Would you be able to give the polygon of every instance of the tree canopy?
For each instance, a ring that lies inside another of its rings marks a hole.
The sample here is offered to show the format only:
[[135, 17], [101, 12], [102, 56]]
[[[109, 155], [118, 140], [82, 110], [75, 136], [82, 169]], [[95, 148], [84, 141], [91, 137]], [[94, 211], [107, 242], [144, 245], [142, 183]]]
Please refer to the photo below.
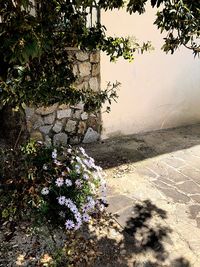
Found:
[[200, 33], [200, 0], [196, 1], [182, 0], [183, 1], [163, 0], [128, 0], [130, 1], [114, 0], [37, 0], [33, 1], [27, 0], [0, 0], [0, 95], [1, 105], [9, 104], [13, 106], [27, 104], [35, 104], [48, 105], [57, 102], [63, 103], [70, 102], [76, 102], [82, 100], [90, 106], [99, 108], [104, 101], [117, 97], [112, 88], [106, 89], [99, 92], [92, 92], [89, 87], [84, 90], [77, 90], [72, 86], [76, 78], [71, 69], [71, 63], [68, 57], [67, 47], [76, 47], [86, 51], [94, 51], [98, 50], [105, 51], [112, 61], [120, 57], [132, 60], [136, 51], [143, 52], [151, 46], [149, 42], [141, 44], [132, 41], [128, 38], [106, 36], [106, 27], [98, 21], [89, 25], [87, 19], [93, 7], [99, 10], [112, 10], [124, 8], [131, 14], [137, 12], [141, 14], [145, 12], [146, 5], [149, 1], [153, 8], [160, 7], [154, 22], [162, 32], [166, 32], [163, 48], [164, 51], [173, 53], [179, 46], [183, 45], [192, 50], [194, 55], [198, 55], [200, 51], [200, 46], [198, 42]]

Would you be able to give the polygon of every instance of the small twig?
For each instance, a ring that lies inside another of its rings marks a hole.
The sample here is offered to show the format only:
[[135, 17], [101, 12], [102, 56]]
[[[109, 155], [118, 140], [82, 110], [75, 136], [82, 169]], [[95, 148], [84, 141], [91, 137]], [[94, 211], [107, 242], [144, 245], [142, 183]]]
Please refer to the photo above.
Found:
[[17, 137], [17, 139], [14, 146], [14, 150], [15, 150], [19, 141], [20, 137], [22, 133], [23, 126], [22, 126], [19, 133]]

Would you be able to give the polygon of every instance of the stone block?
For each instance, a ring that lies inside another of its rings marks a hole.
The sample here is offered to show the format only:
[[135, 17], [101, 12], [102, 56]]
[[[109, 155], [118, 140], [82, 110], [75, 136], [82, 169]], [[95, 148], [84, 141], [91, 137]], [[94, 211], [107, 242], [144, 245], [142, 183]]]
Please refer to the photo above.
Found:
[[35, 114], [31, 119], [30, 121], [31, 121], [33, 129], [36, 129], [44, 125], [44, 121], [43, 121], [42, 117]]
[[58, 103], [54, 103], [56, 104], [47, 107], [43, 107], [37, 108], [35, 112], [40, 115], [47, 115], [52, 113], [57, 109], [58, 105]]
[[70, 137], [69, 144], [74, 145], [76, 145], [80, 143], [80, 141], [78, 137], [72, 137], [71, 139]]
[[78, 76], [79, 74], [78, 67], [75, 63], [75, 65], [73, 65], [73, 68], [72, 73], [73, 71], [74, 76]]
[[44, 125], [46, 126], [41, 126], [39, 129], [40, 131], [46, 135], [49, 134], [50, 131], [52, 127], [52, 125]]
[[98, 79], [96, 77], [92, 77], [89, 81], [89, 86], [92, 90], [96, 92], [99, 91], [99, 86]]
[[96, 76], [100, 74], [100, 64], [93, 64], [92, 67], [92, 76]]
[[71, 133], [75, 131], [77, 122], [72, 120], [68, 120], [65, 128], [65, 131]]
[[49, 147], [50, 145], [51, 147], [52, 143], [51, 139], [47, 134], [45, 137], [45, 142], [44, 140], [45, 145]]
[[83, 142], [84, 143], [88, 143], [97, 142], [95, 141], [99, 140], [100, 136], [99, 133], [98, 133], [91, 128], [89, 127], [84, 137]]
[[56, 121], [56, 122], [52, 129], [55, 133], [57, 133], [61, 132], [63, 124], [61, 121]]
[[90, 75], [91, 69], [91, 64], [88, 62], [84, 62], [79, 64], [79, 69], [80, 75], [82, 78], [86, 76]]
[[30, 133], [30, 138], [34, 139], [36, 141], [43, 141], [43, 136], [41, 132], [39, 131], [34, 131]]
[[80, 121], [78, 127], [78, 134], [84, 135], [83, 134], [85, 133], [86, 129], [86, 123], [82, 121]]
[[77, 60], [81, 61], [85, 61], [89, 59], [89, 57], [88, 53], [86, 53], [81, 51], [77, 53], [76, 52], [76, 56]]
[[75, 105], [71, 105], [70, 108], [74, 109], [83, 110], [84, 108], [84, 104], [85, 103], [81, 102]]
[[82, 110], [76, 110], [73, 115], [73, 118], [80, 119], [81, 117]]
[[63, 133], [59, 133], [55, 135], [54, 134], [53, 141], [54, 145], [67, 145], [68, 141], [68, 137], [67, 134]]
[[28, 120], [34, 115], [35, 111], [35, 109], [34, 108], [26, 107], [25, 110], [26, 117]]
[[85, 112], [84, 111], [81, 115], [81, 119], [83, 120], [87, 120], [88, 118], [88, 114]]
[[62, 110], [58, 110], [57, 113], [57, 117], [58, 119], [69, 118], [71, 115], [71, 109], [66, 109]]
[[100, 61], [100, 53], [98, 52], [93, 52], [95, 53], [91, 53], [90, 56], [90, 62], [93, 63], [99, 63]]
[[65, 109], [69, 109], [69, 104], [62, 104], [58, 106], [58, 109], [63, 109], [61, 110]]
[[50, 125], [48, 124], [53, 124], [55, 120], [55, 112], [46, 116], [44, 116], [44, 123]]

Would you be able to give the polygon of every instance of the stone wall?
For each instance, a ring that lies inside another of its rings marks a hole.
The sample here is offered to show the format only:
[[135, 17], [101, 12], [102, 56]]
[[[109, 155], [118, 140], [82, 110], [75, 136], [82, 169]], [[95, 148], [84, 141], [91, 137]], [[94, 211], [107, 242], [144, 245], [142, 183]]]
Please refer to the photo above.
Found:
[[[84, 103], [80, 103], [74, 106], [70, 105], [58, 105], [57, 103], [51, 106], [38, 108], [30, 107], [26, 107], [26, 116], [28, 129], [31, 138], [43, 141], [48, 145], [53, 144], [64, 144], [62, 145], [70, 144], [87, 143], [96, 141], [100, 138], [101, 122], [101, 118], [100, 113], [86, 113], [84, 110]], [[100, 90], [100, 53], [98, 52], [85, 53], [77, 49], [69, 48], [69, 57], [73, 62], [73, 71], [77, 78], [75, 85], [77, 89], [81, 89], [84, 87], [90, 87], [92, 90], [96, 91]]]

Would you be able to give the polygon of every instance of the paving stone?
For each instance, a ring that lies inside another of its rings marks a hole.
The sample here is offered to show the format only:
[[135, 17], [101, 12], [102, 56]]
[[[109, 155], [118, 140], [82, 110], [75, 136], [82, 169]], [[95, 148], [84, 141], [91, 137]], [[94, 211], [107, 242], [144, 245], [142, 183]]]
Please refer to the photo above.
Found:
[[200, 212], [200, 205], [193, 205], [189, 206], [189, 208], [192, 220], [193, 219], [195, 219]]
[[178, 168], [184, 166], [186, 164], [185, 161], [182, 160], [174, 157], [171, 157], [167, 158], [162, 160], [162, 161], [170, 166], [175, 167], [173, 168]]
[[125, 208], [122, 212], [121, 210], [117, 215], [120, 217], [117, 217], [117, 220], [118, 222], [123, 228], [126, 227], [128, 220], [133, 217], [133, 208], [132, 206], [130, 207]]
[[195, 194], [190, 196], [192, 199], [198, 203], [200, 203], [200, 192], [199, 194]]
[[173, 185], [175, 185], [175, 181], [172, 181], [168, 179], [168, 178], [164, 176], [160, 176], [158, 179], [163, 182], [169, 185], [175, 186]]
[[168, 170], [168, 174], [167, 176], [170, 180], [175, 182], [176, 183], [187, 181], [189, 180], [189, 177], [186, 176], [178, 171], [177, 171], [174, 169], [170, 169]]
[[188, 165], [195, 168], [196, 169], [200, 171], [200, 157], [195, 156], [191, 156], [187, 161], [187, 165]]
[[151, 182], [157, 186], [155, 187], [162, 188], [166, 188], [170, 189], [173, 188], [169, 185], [163, 182], [158, 179]]
[[161, 193], [162, 191], [166, 196], [171, 198], [171, 200], [172, 198], [174, 202], [181, 203], [186, 203], [190, 201], [190, 198], [184, 194], [183, 194], [179, 192], [174, 189], [163, 189], [165, 188], [161, 189]]
[[200, 227], [200, 217], [198, 217], [196, 218], [197, 226], [199, 229]]
[[135, 168], [135, 172], [139, 174], [139, 175], [143, 175], [149, 177], [155, 178], [159, 175], [157, 174], [151, 170], [145, 167], [140, 166], [142, 167], [137, 167]]
[[179, 189], [182, 191], [187, 194], [191, 194], [200, 193], [200, 187], [192, 181], [187, 181], [181, 184], [178, 184], [177, 187]]
[[127, 207], [129, 207], [133, 205], [133, 200], [123, 195], [115, 195], [117, 196], [110, 197], [108, 198], [109, 208], [108, 206], [108, 211], [114, 213], [118, 212], [123, 209]]
[[191, 179], [197, 183], [200, 184], [200, 171], [199, 171], [195, 169], [190, 166], [186, 166], [186, 167], [181, 168], [179, 171], [185, 175], [186, 175]]

